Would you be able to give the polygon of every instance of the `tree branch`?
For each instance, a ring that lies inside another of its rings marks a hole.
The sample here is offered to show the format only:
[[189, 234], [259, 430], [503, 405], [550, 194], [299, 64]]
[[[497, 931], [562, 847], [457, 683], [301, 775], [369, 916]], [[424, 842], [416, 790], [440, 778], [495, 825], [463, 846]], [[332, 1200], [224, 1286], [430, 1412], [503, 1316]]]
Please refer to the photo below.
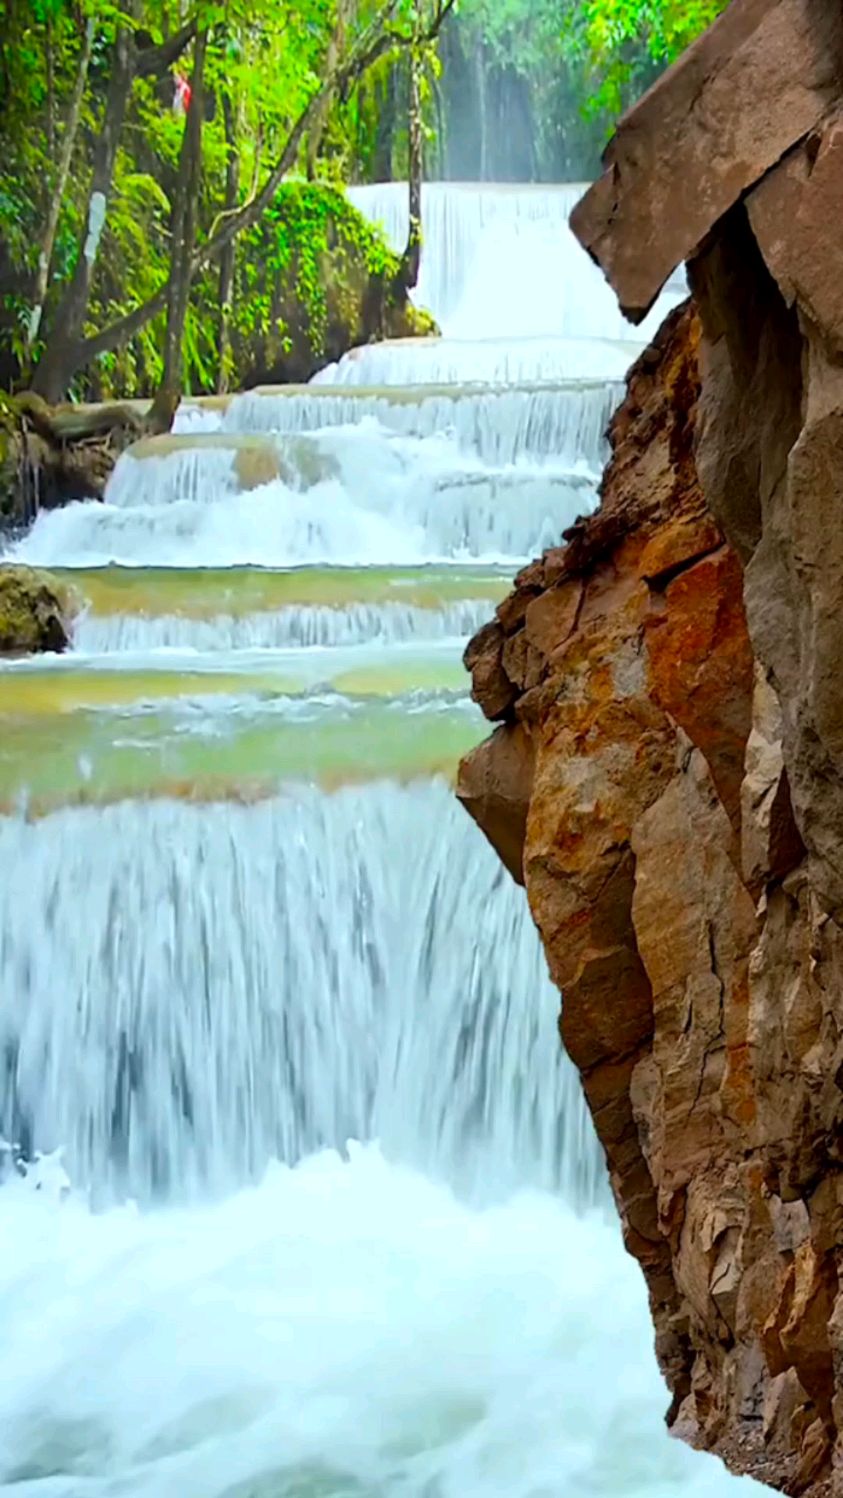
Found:
[[[192, 277], [212, 262], [225, 246], [259, 220], [296, 160], [302, 139], [327, 98], [335, 94], [342, 98], [374, 63], [390, 49], [412, 46], [417, 39], [387, 29], [398, 7], [398, 0], [387, 1], [352, 48], [349, 57], [334, 69], [305, 106], [292, 126], [281, 154], [258, 192], [237, 210], [223, 218], [215, 232], [192, 252], [190, 263]], [[79, 347], [80, 364], [121, 346], [167, 305], [171, 275], [166, 282], [145, 302], [97, 334], [82, 341]], [[456, 0], [437, 0], [432, 22], [421, 34], [421, 40], [429, 43], [435, 39]], [[188, 24], [195, 29], [195, 20]]]
[[126, 342], [153, 318], [165, 309], [168, 299], [169, 277], [167, 281], [146, 301], [129, 313], [118, 319], [99, 333], [83, 340], [79, 346], [79, 357], [77, 368], [104, 353], [111, 352]]
[[197, 19], [195, 16], [174, 35], [157, 45], [145, 47], [138, 51], [136, 63], [136, 76], [140, 77], [163, 74], [176, 61], [196, 35], [197, 29]]

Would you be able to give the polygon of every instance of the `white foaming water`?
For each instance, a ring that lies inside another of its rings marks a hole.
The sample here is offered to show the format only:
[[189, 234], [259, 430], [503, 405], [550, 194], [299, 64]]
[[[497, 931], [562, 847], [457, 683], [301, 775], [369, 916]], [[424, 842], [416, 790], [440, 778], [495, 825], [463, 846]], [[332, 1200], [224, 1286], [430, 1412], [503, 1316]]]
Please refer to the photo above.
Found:
[[492, 385], [503, 385], [570, 380], [620, 382], [641, 346], [640, 342], [538, 336], [527, 337], [455, 339], [451, 337], [388, 341], [355, 348], [314, 376], [313, 385], [402, 386], [408, 379], [415, 384], [444, 384], [480, 380]]
[[[657, 329], [670, 307], [687, 294], [682, 276], [663, 294], [643, 325], [635, 329], [621, 316], [613, 293], [568, 226], [569, 215], [588, 184], [563, 184], [543, 187], [429, 183], [422, 190], [423, 247], [420, 276], [414, 300], [431, 310], [447, 336], [462, 339], [557, 336], [571, 338], [633, 339], [645, 343]], [[407, 239], [408, 197], [406, 183], [383, 183], [349, 189], [351, 198], [366, 216], [382, 225], [394, 249], [403, 249]]]
[[[0, 1491], [12, 1498], [642, 1498], [712, 1498], [761, 1491], [666, 1439], [642, 1280], [599, 1207], [603, 1170], [573, 1072], [557, 1047], [555, 994], [523, 898], [443, 785], [382, 783], [325, 795], [298, 785], [256, 806], [131, 801], [0, 822], [0, 950], [0, 1130], [27, 1154], [62, 1146], [73, 1192], [55, 1156], [0, 1187]], [[564, 222], [576, 190], [426, 189], [423, 298], [444, 318], [452, 341], [394, 346], [343, 362], [337, 389], [232, 399], [226, 412], [185, 406], [178, 425], [200, 438], [193, 453], [120, 461], [105, 506], [77, 505], [41, 517], [17, 555], [55, 563], [389, 562], [534, 553], [591, 503], [609, 402], [634, 344]], [[126, 747], [177, 779], [184, 736], [217, 744], [221, 719], [250, 717], [246, 693], [193, 693], [166, 728], [143, 653], [157, 646], [206, 652], [190, 664], [208, 677], [291, 644], [330, 644], [351, 668], [361, 647], [429, 623], [393, 601], [233, 617], [83, 619], [79, 636], [116, 678], [137, 661], [146, 697], [114, 715]], [[244, 493], [233, 455], [200, 439], [217, 431], [320, 434], [276, 480]], [[338, 693], [261, 699], [282, 728], [316, 708], [331, 732], [353, 720]], [[372, 189], [367, 206], [402, 241], [398, 189]], [[548, 381], [546, 390], [441, 390], [441, 380]], [[392, 744], [390, 718], [411, 710], [396, 696], [365, 731]], [[438, 610], [438, 625], [470, 628], [474, 605], [456, 600]], [[558, 390], [562, 378], [592, 374], [605, 389]], [[237, 766], [249, 777], [250, 722], [237, 741]], [[63, 732], [54, 748], [57, 773], [68, 750]], [[80, 757], [80, 789], [95, 771]], [[114, 1204], [127, 1191], [145, 1206]]]
[[[0, 1052], [7, 1070], [0, 1135], [44, 1151], [65, 1145], [67, 1168], [76, 1184], [144, 1197], [231, 1188], [260, 1173], [273, 1156], [293, 1163], [311, 1150], [377, 1136], [387, 1151], [485, 1196], [525, 1184], [562, 1188], [570, 1201], [593, 1201], [603, 1174], [576, 1077], [555, 1041], [558, 996], [550, 983], [525, 900], [444, 785], [403, 789], [387, 784], [326, 797], [314, 791], [249, 808], [222, 805], [199, 810], [167, 802], [58, 813], [31, 827], [16, 819], [0, 822], [0, 862], [17, 873], [0, 906], [0, 964], [20, 1003], [0, 1012]], [[56, 1003], [56, 992], [74, 993], [75, 1003]]]
[[452, 436], [460, 451], [471, 453], [483, 463], [502, 465], [518, 461], [565, 457], [584, 460], [595, 469], [602, 465], [607, 424], [620, 396], [622, 385], [620, 383], [527, 384], [496, 388], [478, 385], [361, 388], [354, 385], [333, 388], [315, 382], [308, 391], [256, 390], [233, 397], [224, 415], [208, 414], [219, 421], [218, 430], [245, 433], [298, 433], [374, 420], [383, 430], [410, 437]]
[[643, 1286], [614, 1229], [594, 1217], [581, 1219], [549, 1195], [527, 1192], [479, 1211], [462, 1204], [445, 1188], [367, 1148], [352, 1148], [348, 1162], [325, 1152], [291, 1171], [278, 1167], [261, 1184], [214, 1205], [142, 1216], [126, 1208], [94, 1218], [72, 1199], [59, 1208], [22, 1185], [0, 1191], [0, 1291], [4, 1356], [0, 1363], [0, 1490], [13, 1498], [393, 1498], [718, 1498], [763, 1492], [666, 1438], [661, 1417], [665, 1396], [654, 1367]]
[[593, 506], [597, 474], [580, 458], [535, 466], [523, 463], [492, 467], [464, 454], [447, 438], [414, 439], [388, 434], [369, 418], [355, 428], [326, 429], [311, 436], [280, 438], [283, 462], [292, 470], [287, 481], [279, 478], [244, 491], [239, 488], [233, 453], [201, 442], [157, 457], [122, 455], [111, 478], [105, 504], [76, 503], [42, 514], [11, 554], [15, 559], [40, 565], [95, 566], [114, 561], [125, 565], [220, 566], [235, 564], [290, 566], [302, 563], [405, 564], [470, 558], [522, 560], [554, 542], [575, 517]]
[[347, 646], [359, 644], [390, 644], [414, 640], [467, 639], [488, 619], [493, 606], [488, 599], [467, 599], [428, 608], [396, 603], [293, 606], [238, 616], [222, 614], [205, 620], [171, 614], [152, 617], [130, 614], [104, 616], [84, 615], [74, 624], [74, 649], [87, 654], [168, 649], [211, 651], [264, 650]]

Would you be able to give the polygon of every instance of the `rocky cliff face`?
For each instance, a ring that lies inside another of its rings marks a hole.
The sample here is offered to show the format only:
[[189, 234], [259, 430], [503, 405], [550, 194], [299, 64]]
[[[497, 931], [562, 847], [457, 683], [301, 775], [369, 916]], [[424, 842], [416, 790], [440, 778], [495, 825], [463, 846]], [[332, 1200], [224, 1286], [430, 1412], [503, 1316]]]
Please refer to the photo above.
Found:
[[600, 509], [530, 567], [466, 652], [476, 699], [499, 728], [462, 766], [458, 792], [525, 889], [563, 997], [562, 1038], [578, 1067], [607, 1158], [627, 1244], [646, 1274], [674, 1431], [788, 1493], [843, 1493], [843, 516], [843, 21], [840, 6], [817, 0], [735, 0], [721, 20], [624, 121], [607, 154], [607, 172], [576, 211], [575, 226], [634, 317], [641, 317], [677, 260], [687, 258], [696, 306], [674, 314], [630, 374], [626, 399], [614, 419]]

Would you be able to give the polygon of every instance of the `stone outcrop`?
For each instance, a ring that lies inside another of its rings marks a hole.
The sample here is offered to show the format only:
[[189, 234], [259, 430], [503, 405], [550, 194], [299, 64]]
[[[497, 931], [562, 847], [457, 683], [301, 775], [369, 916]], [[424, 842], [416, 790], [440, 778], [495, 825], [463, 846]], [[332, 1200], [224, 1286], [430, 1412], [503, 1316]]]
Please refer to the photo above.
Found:
[[631, 372], [626, 398], [615, 417], [599, 509], [530, 567], [467, 652], [475, 697], [497, 729], [462, 765], [458, 793], [524, 886], [563, 1000], [562, 1035], [582, 1080], [607, 1159], [627, 1242], [647, 1280], [674, 1432], [787, 1493], [843, 1494], [843, 444], [843, 255], [839, 233], [843, 178], [843, 11], [825, 0], [737, 0], [622, 123], [607, 153], [607, 173], [580, 205], [573, 223], [630, 312], [639, 317], [679, 259], [687, 258], [695, 309], [675, 313]]
[[604, 152], [604, 175], [574, 210], [571, 224], [581, 241], [605, 270], [628, 317], [640, 322], [676, 265], [689, 258], [717, 220], [839, 101], [841, 59], [843, 55], [843, 10], [832, 0], [738, 0], [688, 51], [673, 69], [628, 113]]
[[50, 509], [78, 499], [103, 500], [107, 481], [120, 454], [132, 443], [145, 437], [168, 432], [171, 426], [179, 398], [163, 392], [152, 402], [131, 402], [94, 405], [62, 405], [51, 407], [32, 391], [13, 396], [0, 392], [0, 530], [20, 531], [32, 521], [40, 509]]
[[63, 652], [70, 643], [72, 621], [79, 608], [79, 600], [75, 598], [72, 590], [49, 573], [26, 566], [5, 564], [0, 566], [0, 656], [15, 656], [43, 652]]

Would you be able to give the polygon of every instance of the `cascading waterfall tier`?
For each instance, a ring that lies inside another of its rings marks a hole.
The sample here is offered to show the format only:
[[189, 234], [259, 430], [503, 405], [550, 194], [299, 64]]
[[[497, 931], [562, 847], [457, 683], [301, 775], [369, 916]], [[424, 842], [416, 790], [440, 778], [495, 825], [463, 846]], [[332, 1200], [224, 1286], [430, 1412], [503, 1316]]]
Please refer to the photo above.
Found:
[[439, 610], [398, 603], [294, 606], [241, 616], [222, 613], [204, 621], [171, 613], [152, 617], [120, 614], [101, 617], [88, 613], [74, 624], [74, 649], [85, 654], [138, 653], [151, 650], [242, 651], [288, 650], [292, 648], [326, 648], [362, 644], [391, 644], [421, 639], [460, 641], [470, 637], [488, 619], [489, 601], [469, 599], [444, 604]]
[[565, 430], [570, 447], [532, 459], [486, 461], [457, 443], [449, 432], [423, 437], [397, 434], [367, 415], [355, 425], [326, 426], [315, 432], [248, 434], [198, 433], [148, 441], [120, 456], [102, 505], [71, 504], [58, 511], [42, 512], [14, 553], [20, 560], [41, 565], [97, 566], [105, 564], [194, 566], [332, 564], [421, 564], [433, 560], [510, 559], [517, 563], [554, 542], [575, 517], [592, 506], [603, 445], [595, 415], [607, 405], [605, 392], [579, 406]]
[[484, 464], [503, 465], [523, 460], [559, 459], [560, 454], [582, 459], [593, 467], [603, 466], [605, 430], [622, 388], [620, 383], [578, 381], [569, 383], [523, 383], [493, 389], [481, 384], [361, 387], [350, 385], [338, 389], [322, 383], [296, 388], [260, 389], [233, 397], [224, 413], [208, 413], [222, 431], [249, 433], [316, 431], [324, 427], [351, 426], [370, 418], [385, 430], [402, 436], [423, 438], [447, 433], [462, 452], [472, 453]]
[[[358, 351], [309, 389], [255, 392], [182, 408], [176, 434], [123, 455], [102, 503], [43, 513], [14, 556], [62, 567], [83, 601], [73, 653], [0, 665], [0, 863], [0, 1058], [0, 1495], [78, 1498], [485, 1498], [719, 1498], [730, 1481], [666, 1439], [643, 1291], [602, 1209], [604, 1166], [555, 1028], [557, 1003], [524, 899], [449, 793], [457, 758], [484, 732], [460, 663], [463, 638], [503, 595], [512, 572], [594, 503], [605, 427], [631, 340], [564, 222], [578, 189], [425, 188], [422, 299], [433, 304], [447, 338]], [[405, 188], [355, 190], [358, 201], [401, 242]]]
[[408, 376], [416, 383], [437, 386], [446, 383], [459, 385], [477, 379], [496, 386], [568, 382], [611, 383], [620, 381], [642, 345], [628, 336], [601, 340], [538, 334], [529, 338], [515, 336], [504, 339], [460, 338], [450, 337], [387, 341], [355, 348], [314, 376], [313, 386], [401, 386]]
[[[568, 227], [570, 213], [585, 189], [583, 183], [539, 187], [441, 183], [425, 183], [422, 190], [423, 253], [416, 301], [431, 310], [449, 338], [486, 339], [544, 337], [646, 341], [660, 324], [669, 307], [686, 294], [682, 277], [665, 293], [642, 326], [634, 331], [620, 314], [615, 297]], [[402, 250], [407, 241], [409, 196], [404, 183], [383, 183], [349, 189], [354, 202], [371, 220], [382, 225], [393, 248]]]
[[[31, 826], [11, 819], [0, 824], [0, 858], [17, 876], [1, 908], [0, 963], [18, 1002], [0, 1013], [1, 1135], [48, 1149], [63, 1145], [71, 1179], [107, 1196], [196, 1195], [258, 1179], [272, 1157], [292, 1164], [314, 1150], [378, 1137], [385, 1151], [484, 1196], [527, 1184], [564, 1190], [567, 1199], [584, 1206], [596, 1198], [603, 1178], [574, 1074], [554, 1042], [557, 1003], [524, 901], [459, 811], [445, 785], [375, 785], [327, 796], [301, 789], [261, 806], [192, 808], [166, 802], [62, 812]], [[74, 1003], [56, 1003], [59, 990], [74, 994]], [[496, 952], [494, 965], [478, 959], [480, 952]]]

